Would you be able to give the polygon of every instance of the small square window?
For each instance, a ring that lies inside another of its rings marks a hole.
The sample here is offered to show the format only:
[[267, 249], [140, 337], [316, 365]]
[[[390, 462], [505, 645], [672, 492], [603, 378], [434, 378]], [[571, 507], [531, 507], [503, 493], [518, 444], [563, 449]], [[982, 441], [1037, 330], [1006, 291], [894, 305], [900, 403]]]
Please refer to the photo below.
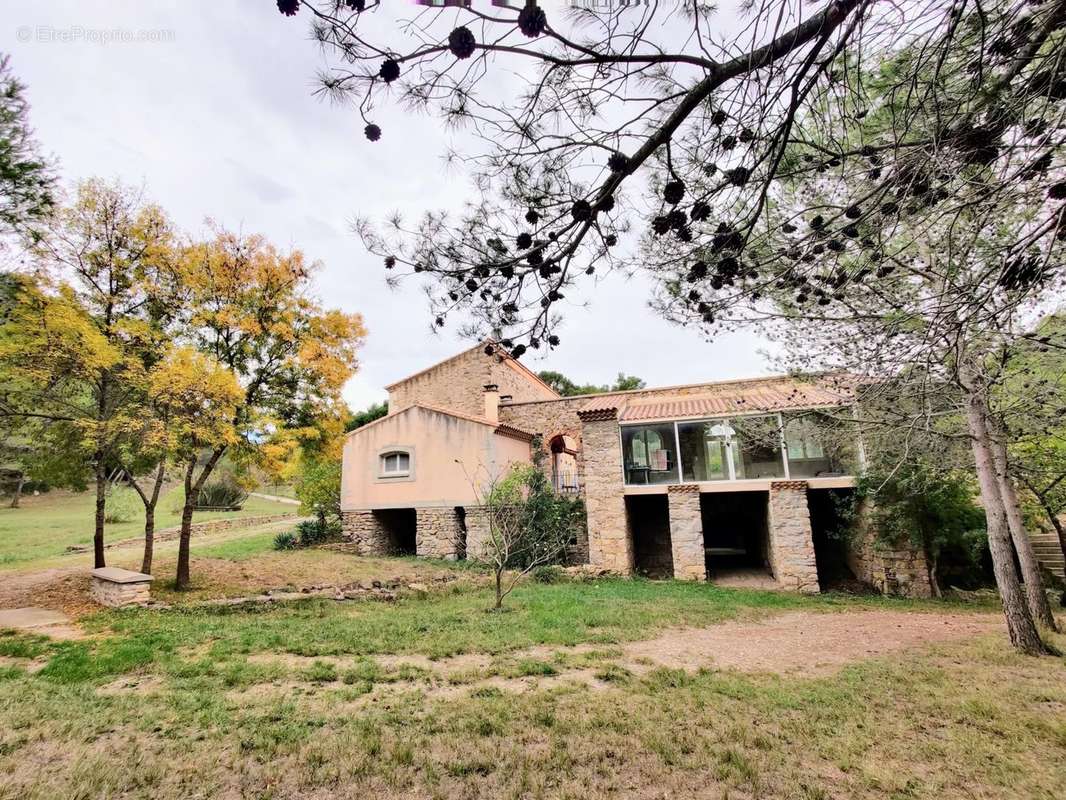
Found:
[[382, 476], [392, 477], [399, 476], [404, 476], [410, 474], [410, 454], [402, 451], [393, 451], [381, 455], [380, 460], [380, 471]]

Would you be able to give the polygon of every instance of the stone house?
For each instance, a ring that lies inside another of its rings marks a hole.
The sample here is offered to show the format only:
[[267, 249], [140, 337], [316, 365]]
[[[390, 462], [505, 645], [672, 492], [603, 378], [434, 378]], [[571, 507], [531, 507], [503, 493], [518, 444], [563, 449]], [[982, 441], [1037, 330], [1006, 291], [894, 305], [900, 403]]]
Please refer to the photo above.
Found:
[[840, 537], [840, 498], [853, 490], [863, 462], [862, 444], [833, 433], [854, 402], [848, 391], [830, 383], [784, 376], [564, 397], [492, 342], [484, 342], [389, 386], [389, 415], [349, 433], [344, 446], [341, 506], [345, 535], [363, 555], [408, 554], [454, 559], [477, 556], [484, 549], [488, 522], [479, 504], [479, 488], [516, 462], [530, 461], [535, 441], [543, 447], [555, 490], [582, 496], [587, 510], [587, 529], [579, 534], [569, 557], [615, 573], [702, 580], [731, 576], [759, 576], [791, 591], [814, 592], [840, 578], [853, 578], [887, 592], [918, 596], [930, 593], [925, 559], [907, 547], [887, 549], [866, 526]]

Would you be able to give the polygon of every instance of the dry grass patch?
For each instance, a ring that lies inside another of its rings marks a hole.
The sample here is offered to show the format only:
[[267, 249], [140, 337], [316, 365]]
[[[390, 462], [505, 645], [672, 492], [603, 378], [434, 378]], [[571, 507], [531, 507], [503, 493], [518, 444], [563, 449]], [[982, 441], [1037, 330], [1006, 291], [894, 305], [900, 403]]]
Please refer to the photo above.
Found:
[[[44, 643], [13, 637], [7, 648], [50, 661], [38, 675], [0, 668], [0, 798], [108, 797], [183, 800], [190, 797], [335, 798], [720, 798], [891, 800], [931, 797], [1056, 798], [1066, 777], [1066, 659], [1017, 657], [985, 610], [971, 614], [943, 605], [731, 591], [711, 586], [607, 580], [588, 583], [520, 586], [507, 613], [487, 614], [488, 592], [467, 589], [389, 603], [339, 603], [317, 600], [278, 606], [107, 613], [84, 622], [102, 636], [85, 642]], [[699, 658], [680, 664], [681, 649], [662, 662], [662, 636], [728, 652], [762, 640], [765, 648], [804, 652], [813, 671], [795, 670], [795, 663], [712, 669]], [[881, 624], [885, 646], [852, 642], [856, 630]], [[793, 644], [772, 631], [800, 622], [806, 638]], [[848, 658], [821, 675], [825, 648]]]

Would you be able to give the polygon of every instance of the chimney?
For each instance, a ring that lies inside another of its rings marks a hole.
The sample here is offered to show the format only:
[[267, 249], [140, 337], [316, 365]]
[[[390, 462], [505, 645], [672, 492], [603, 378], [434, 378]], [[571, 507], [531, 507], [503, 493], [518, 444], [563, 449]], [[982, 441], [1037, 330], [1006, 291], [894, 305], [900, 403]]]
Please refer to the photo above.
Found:
[[499, 417], [498, 413], [500, 398], [497, 384], [484, 384], [484, 417], [491, 422], [496, 423]]

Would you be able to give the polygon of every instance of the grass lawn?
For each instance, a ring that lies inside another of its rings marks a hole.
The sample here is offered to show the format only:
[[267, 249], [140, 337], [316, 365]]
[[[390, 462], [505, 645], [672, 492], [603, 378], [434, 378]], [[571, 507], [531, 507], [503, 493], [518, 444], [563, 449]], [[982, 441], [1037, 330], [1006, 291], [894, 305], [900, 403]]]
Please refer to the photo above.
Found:
[[[92, 544], [95, 496], [92, 492], [76, 493], [55, 491], [37, 496], [24, 497], [19, 509], [0, 508], [0, 570], [26, 568], [31, 563], [62, 556], [68, 546]], [[249, 496], [240, 512], [204, 512], [196, 514], [195, 521], [226, 517], [242, 517], [272, 514], [296, 513], [297, 507]], [[180, 509], [176, 508], [182, 489], [174, 488], [161, 498], [157, 511], [156, 522], [157, 530], [180, 524]], [[109, 542], [139, 536], [143, 531], [143, 517], [139, 511], [132, 521], [106, 525], [106, 537]]]
[[[591, 797], [832, 798], [1054, 798], [1066, 780], [1066, 658], [1027, 659], [1010, 653], [1002, 632], [855, 662], [827, 676], [662, 668], [627, 656], [628, 642], [656, 637], [664, 631], [797, 612], [814, 615], [887, 610], [917, 622], [930, 611], [987, 612], [991, 609], [840, 596], [806, 597], [689, 583], [606, 580], [521, 585], [502, 614], [487, 613], [489, 590], [459, 581], [438, 592], [388, 603], [309, 600], [280, 606], [204, 607], [102, 612], [82, 621], [90, 637], [64, 643], [17, 635], [0, 636], [0, 798], [108, 797], [173, 799], [195, 797], [313, 798]], [[215, 558], [249, 570], [268, 557], [256, 536], [206, 547]], [[373, 562], [330, 552], [329, 557], [351, 559], [350, 574]], [[413, 562], [396, 560], [391, 569], [411, 571]]]

